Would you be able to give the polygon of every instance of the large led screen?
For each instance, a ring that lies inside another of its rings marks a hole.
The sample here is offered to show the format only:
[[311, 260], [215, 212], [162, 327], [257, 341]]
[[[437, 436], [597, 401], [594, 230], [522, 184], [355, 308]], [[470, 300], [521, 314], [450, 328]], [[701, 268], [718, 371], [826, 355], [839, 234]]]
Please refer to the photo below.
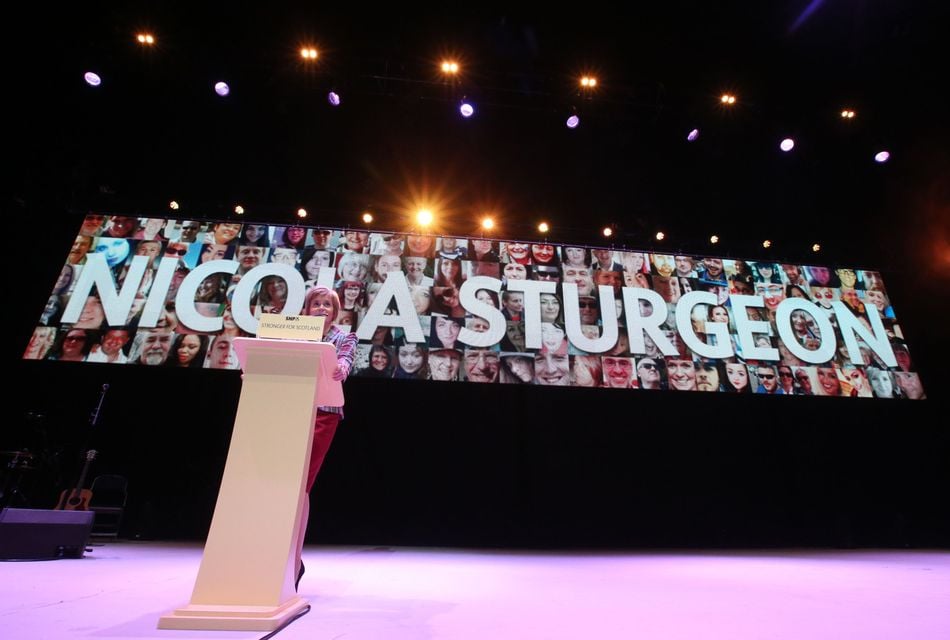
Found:
[[236, 369], [232, 338], [255, 335], [260, 313], [299, 314], [306, 290], [318, 283], [335, 289], [343, 303], [338, 325], [356, 332], [360, 342], [352, 376], [456, 382], [660, 390], [920, 399], [925, 396], [882, 277], [876, 271], [567, 245], [264, 224], [92, 215], [85, 217], [23, 358], [147, 366]]

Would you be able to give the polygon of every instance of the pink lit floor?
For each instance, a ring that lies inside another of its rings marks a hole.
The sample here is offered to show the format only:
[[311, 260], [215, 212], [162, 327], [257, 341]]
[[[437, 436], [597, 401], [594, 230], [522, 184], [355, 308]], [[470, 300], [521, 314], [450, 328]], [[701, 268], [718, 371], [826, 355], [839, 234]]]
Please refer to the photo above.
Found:
[[[659, 639], [784, 639], [805, 640], [950, 639], [950, 552], [824, 551], [545, 553], [399, 548], [388, 549], [308, 547], [305, 551], [307, 570], [300, 592], [311, 601], [312, 610], [275, 636], [280, 639], [402, 640], [407, 639]], [[155, 628], [158, 616], [189, 599], [201, 554], [200, 545], [118, 542], [96, 547], [82, 560], [0, 563], [0, 637], [9, 640], [76, 638], [102, 639], [195, 638], [220, 640], [261, 638], [262, 632], [160, 631]]]

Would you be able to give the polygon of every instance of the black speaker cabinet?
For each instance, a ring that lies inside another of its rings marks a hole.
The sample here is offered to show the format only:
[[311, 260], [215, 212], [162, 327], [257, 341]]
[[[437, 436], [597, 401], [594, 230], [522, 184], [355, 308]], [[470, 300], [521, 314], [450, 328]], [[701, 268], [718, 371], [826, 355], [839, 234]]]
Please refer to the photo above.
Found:
[[95, 514], [91, 511], [22, 509], [6, 508], [0, 512], [0, 560], [34, 560], [64, 558], [82, 558], [92, 528]]

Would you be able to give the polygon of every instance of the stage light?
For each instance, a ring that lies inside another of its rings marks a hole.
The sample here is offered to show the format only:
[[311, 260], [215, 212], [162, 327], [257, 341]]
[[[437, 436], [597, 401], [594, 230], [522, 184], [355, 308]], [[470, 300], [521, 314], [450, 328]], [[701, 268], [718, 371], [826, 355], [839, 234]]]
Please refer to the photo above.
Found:
[[373, 222], [374, 218], [374, 216], [369, 212], [364, 212], [361, 217], [362, 220], [365, 224], [369, 224]]
[[769, 240], [767, 239], [763, 241], [762, 246], [765, 248], [770, 248], [772, 244], [773, 243]]
[[316, 60], [318, 56], [318, 52], [315, 48], [305, 47], [300, 50], [301, 57], [305, 60], [311, 61], [312, 60]]
[[585, 88], [591, 89], [596, 87], [598, 82], [596, 77], [587, 76], [583, 76], [580, 81], [581, 86]]
[[658, 231], [655, 236], [656, 240], [661, 241], [665, 239], [665, 233], [661, 231]]
[[495, 224], [493, 218], [487, 217], [482, 219], [481, 223], [481, 227], [486, 230], [490, 230], [494, 228]]
[[888, 161], [890, 157], [890, 153], [887, 150], [878, 152], [874, 157], [874, 160], [879, 163], [884, 163]]
[[431, 211], [427, 209], [422, 209], [417, 212], [416, 219], [417, 222], [420, 226], [425, 227], [429, 226], [433, 221], [433, 215]]
[[180, 206], [178, 202], [174, 200], [171, 200], [169, 204], [169, 208], [173, 210], [177, 210], [181, 207]]
[[812, 247], [812, 251], [817, 253], [818, 252], [821, 250], [821, 245], [817, 243], [814, 243]]
[[457, 75], [459, 71], [459, 66], [457, 62], [451, 61], [443, 61], [441, 65], [441, 69], [444, 74], [449, 75]]
[[694, 129], [689, 132], [687, 136], [687, 140], [691, 142], [697, 140], [699, 136], [699, 130], [694, 128]]
[[547, 233], [550, 229], [550, 228], [549, 224], [545, 222], [542, 222], [538, 224], [538, 231], [542, 233]]
[[852, 119], [855, 117], [855, 113], [853, 110], [849, 109], [843, 109], [840, 114], [843, 119]]
[[612, 227], [608, 226], [603, 228], [602, 233], [604, 237], [610, 237], [613, 235], [613, 231]]
[[235, 214], [240, 215], [244, 215], [245, 211], [244, 207], [240, 205], [235, 205], [234, 210]]
[[580, 122], [579, 118], [576, 114], [569, 117], [566, 122], [566, 126], [571, 129], [577, 128]]
[[327, 97], [329, 104], [333, 106], [339, 106], [341, 102], [340, 95], [333, 91], [330, 91]]
[[220, 81], [214, 84], [214, 90], [216, 94], [222, 97], [228, 96], [230, 92], [230, 88], [228, 84], [222, 81]]
[[460, 114], [465, 118], [469, 118], [474, 114], [475, 110], [472, 104], [468, 102], [462, 102], [459, 108]]
[[139, 33], [136, 37], [137, 41], [143, 45], [150, 46], [155, 43], [155, 39], [153, 35], [148, 33]]
[[712, 235], [709, 240], [711, 244], [716, 244], [718, 243], [720, 239], [718, 235]]
[[93, 72], [89, 71], [84, 74], [84, 78], [85, 82], [91, 86], [96, 87], [101, 86], [101, 77], [97, 74]]
[[723, 94], [720, 99], [721, 103], [725, 105], [732, 105], [736, 103], [736, 97], [731, 94]]
[[308, 212], [303, 208], [299, 208], [296, 213], [297, 217], [302, 219], [307, 217], [308, 216]]
[[795, 144], [794, 140], [790, 138], [786, 138], [781, 141], [780, 145], [780, 149], [784, 152], [789, 152], [794, 148]]

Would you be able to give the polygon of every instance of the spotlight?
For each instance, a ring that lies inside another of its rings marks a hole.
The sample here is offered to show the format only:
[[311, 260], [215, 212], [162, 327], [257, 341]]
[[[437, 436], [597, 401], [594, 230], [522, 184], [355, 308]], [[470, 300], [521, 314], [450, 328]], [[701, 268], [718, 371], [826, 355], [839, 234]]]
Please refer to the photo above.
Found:
[[874, 156], [874, 160], [879, 163], [884, 163], [888, 161], [890, 157], [890, 153], [885, 150], [879, 152]]
[[765, 248], [770, 248], [772, 244], [773, 243], [769, 240], [767, 239], [763, 241], [762, 246]]
[[459, 71], [459, 66], [457, 62], [451, 61], [443, 61], [441, 65], [441, 69], [444, 74], [449, 75], [457, 75]]
[[153, 35], [148, 33], [139, 33], [136, 37], [137, 41], [141, 44], [149, 46], [153, 45], [155, 43], [155, 39]]
[[97, 74], [93, 72], [89, 71], [84, 74], [84, 79], [87, 84], [94, 87], [97, 87], [101, 85], [101, 77]]
[[852, 119], [855, 117], [855, 113], [853, 110], [849, 109], [843, 109], [840, 114], [842, 119]]
[[812, 247], [812, 251], [817, 253], [818, 252], [821, 250], [821, 245], [817, 243], [814, 243]]
[[569, 117], [566, 122], [566, 126], [571, 129], [577, 128], [580, 122], [579, 118], [576, 114]]
[[720, 239], [718, 235], [712, 235], [709, 240], [711, 244], [716, 244], [718, 243]]
[[469, 118], [474, 114], [475, 110], [473, 105], [468, 102], [462, 102], [459, 108], [460, 114], [465, 118]]
[[308, 212], [303, 208], [299, 208], [296, 213], [297, 217], [302, 219], [307, 217], [308, 216]]
[[244, 207], [240, 205], [235, 205], [234, 210], [235, 214], [240, 215], [244, 215], [245, 211]]
[[656, 233], [656, 240], [661, 241], [665, 239], [665, 233], [661, 231], [660, 231]]
[[318, 52], [315, 48], [309, 47], [305, 47], [300, 50], [301, 57], [305, 60], [316, 60], [318, 56]]
[[214, 90], [216, 94], [222, 97], [228, 96], [230, 92], [230, 88], [228, 84], [222, 81], [220, 81], [214, 84]]
[[171, 200], [169, 204], [169, 208], [173, 210], [177, 210], [181, 207], [180, 206], [178, 202], [174, 200]]
[[736, 103], [736, 97], [731, 94], [723, 94], [720, 98], [721, 103], [725, 105], [732, 105]]
[[484, 217], [481, 222], [481, 227], [486, 230], [490, 230], [494, 228], [495, 224], [493, 219], [489, 217]]
[[426, 227], [432, 223], [433, 219], [433, 215], [431, 211], [427, 209], [422, 209], [418, 211], [416, 216], [416, 220], [419, 225], [423, 227]]
[[780, 149], [784, 152], [789, 152], [794, 148], [795, 144], [794, 140], [790, 138], [785, 138], [787, 139], [782, 140], [780, 144]]
[[596, 77], [587, 76], [583, 76], [580, 81], [581, 86], [585, 88], [592, 89], [596, 87], [598, 82]]
[[691, 142], [697, 140], [699, 136], [699, 130], [695, 128], [689, 132], [687, 136], [687, 140]]
[[608, 238], [612, 236], [613, 235], [613, 231], [612, 227], [608, 226], [603, 228], [602, 232], [603, 236]]
[[372, 223], [374, 219], [373, 215], [369, 212], [364, 212], [361, 217], [362, 221], [366, 224], [368, 224]]
[[546, 233], [550, 230], [550, 226], [546, 222], [542, 222], [538, 224], [538, 231], [542, 233]]
[[333, 106], [339, 106], [341, 102], [340, 95], [333, 91], [330, 91], [327, 97], [329, 104]]

